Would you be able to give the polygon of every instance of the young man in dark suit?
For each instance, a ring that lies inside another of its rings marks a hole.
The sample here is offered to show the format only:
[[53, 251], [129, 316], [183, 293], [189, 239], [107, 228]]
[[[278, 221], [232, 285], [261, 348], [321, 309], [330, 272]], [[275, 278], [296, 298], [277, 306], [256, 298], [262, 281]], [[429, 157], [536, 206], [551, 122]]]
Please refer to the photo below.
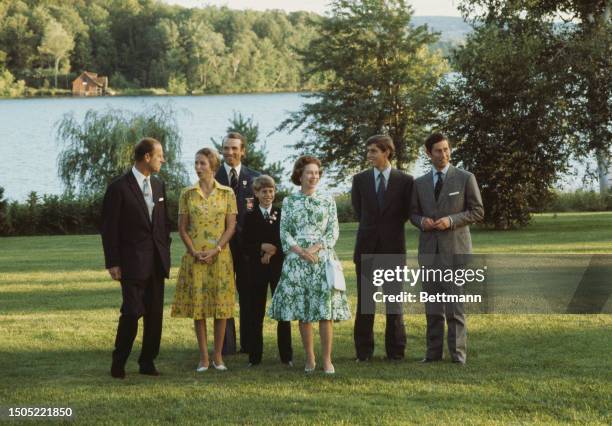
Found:
[[[250, 318], [248, 322], [250, 325], [249, 334], [250, 341], [249, 366], [261, 364], [263, 349], [263, 326], [268, 288], [269, 284], [273, 296], [280, 277], [284, 257], [280, 237], [280, 228], [281, 210], [272, 206], [275, 195], [275, 182], [270, 176], [260, 175], [253, 180], [253, 188], [257, 201], [253, 210], [246, 214], [243, 230], [243, 246], [248, 262], [251, 279], [248, 298]], [[279, 321], [277, 325], [277, 341], [281, 362], [290, 366], [292, 365], [291, 324], [287, 321]]]
[[[230, 186], [233, 190], [236, 197], [238, 212], [236, 227], [236, 231], [230, 242], [230, 247], [236, 279], [236, 285], [239, 301], [240, 329], [240, 353], [248, 353], [249, 347], [248, 325], [246, 321], [249, 317], [247, 295], [249, 286], [247, 261], [242, 248], [242, 232], [246, 211], [253, 209], [254, 203], [254, 196], [252, 188], [252, 180], [261, 173], [250, 169], [241, 163], [246, 151], [246, 139], [240, 133], [230, 132], [224, 137], [222, 149], [224, 162], [215, 175], [215, 179], [223, 185]], [[232, 354], [236, 352], [236, 336], [234, 320], [228, 318], [224, 343], [223, 354]]]
[[156, 376], [160, 374], [153, 363], [159, 351], [162, 330], [164, 278], [168, 278], [170, 269], [170, 222], [167, 214], [165, 184], [151, 174], [158, 173], [165, 160], [161, 143], [152, 138], [143, 138], [134, 149], [135, 162], [131, 170], [115, 180], [108, 186], [103, 203], [101, 232], [106, 266], [112, 279], [121, 282], [123, 300], [112, 358], [111, 376], [122, 380], [125, 376], [125, 365], [131, 351], [138, 327], [138, 318], [143, 317], [144, 328], [141, 354], [138, 361], [140, 374]]
[[[410, 209], [410, 197], [413, 181], [411, 176], [392, 168], [390, 161], [393, 157], [395, 149], [392, 139], [385, 135], [376, 135], [369, 138], [366, 143], [368, 162], [374, 167], [353, 176], [351, 195], [352, 203], [359, 225], [353, 259], [356, 266], [358, 299], [354, 330], [354, 337], [357, 361], [367, 361], [372, 357], [374, 349], [374, 336], [373, 332], [374, 314], [361, 312], [368, 296], [361, 287], [362, 254], [398, 254], [405, 255], [405, 242], [404, 225], [409, 217]], [[386, 357], [391, 360], [403, 360], [406, 344], [406, 333], [402, 313], [387, 313], [386, 318], [385, 341]]]
[[[450, 163], [451, 149], [448, 139], [442, 133], [434, 133], [425, 142], [426, 152], [432, 162], [432, 170], [424, 175], [416, 179], [412, 194], [412, 206], [411, 223], [420, 230], [418, 255], [420, 265], [436, 269], [461, 268], [472, 253], [472, 245], [469, 225], [480, 221], [485, 216], [481, 195], [475, 177], [472, 173], [455, 167]], [[466, 361], [466, 321], [463, 304], [459, 302], [425, 302], [427, 328], [426, 333], [427, 349], [423, 363], [441, 361], [443, 354], [444, 328], [445, 318], [448, 328], [447, 340], [452, 362], [463, 365]], [[454, 283], [426, 282], [423, 289], [429, 293], [453, 293], [462, 291]]]

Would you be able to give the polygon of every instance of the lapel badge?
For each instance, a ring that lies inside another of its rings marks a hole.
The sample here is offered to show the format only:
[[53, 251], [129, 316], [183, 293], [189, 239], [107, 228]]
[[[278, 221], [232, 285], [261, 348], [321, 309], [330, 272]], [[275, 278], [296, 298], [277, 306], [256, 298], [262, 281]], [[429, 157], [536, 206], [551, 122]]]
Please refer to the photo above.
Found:
[[246, 203], [246, 207], [247, 211], [252, 211], [254, 206], [254, 198], [250, 197], [249, 198], [245, 198]]
[[245, 187], [247, 186], [247, 180], [243, 180], [242, 183], [244, 188]]

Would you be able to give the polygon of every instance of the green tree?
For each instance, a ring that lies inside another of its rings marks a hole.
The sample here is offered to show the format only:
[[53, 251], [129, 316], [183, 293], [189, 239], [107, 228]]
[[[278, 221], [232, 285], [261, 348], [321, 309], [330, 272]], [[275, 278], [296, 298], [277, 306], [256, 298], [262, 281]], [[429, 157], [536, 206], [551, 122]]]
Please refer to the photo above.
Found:
[[143, 113], [137, 113], [115, 109], [110, 109], [101, 112], [89, 110], [80, 124], [72, 114], [68, 114], [57, 124], [57, 138], [64, 147], [58, 158], [58, 173], [68, 193], [78, 192], [82, 195], [93, 195], [101, 193], [111, 181], [130, 168], [133, 163], [133, 149], [136, 142], [146, 136], [159, 140], [162, 144], [166, 161], [160, 172], [160, 176], [166, 183], [170, 191], [178, 191], [187, 183], [187, 176], [184, 166], [180, 163], [181, 145], [182, 141], [178, 128], [174, 111], [168, 106], [164, 107], [157, 105]]
[[485, 210], [485, 222], [499, 229], [506, 229], [527, 224], [534, 209], [541, 208], [550, 197], [553, 185], [560, 174], [566, 171], [573, 141], [571, 133], [571, 115], [568, 109], [563, 85], [554, 78], [554, 71], [557, 66], [554, 53], [559, 47], [552, 24], [545, 25], [517, 20], [500, 27], [495, 22], [477, 26], [464, 45], [453, 54], [453, 67], [459, 74], [449, 79], [438, 95], [439, 125], [457, 144], [453, 154], [453, 160], [475, 174], [481, 188]]
[[574, 137], [573, 153], [581, 158], [594, 155], [597, 160], [601, 194], [606, 194], [609, 187], [607, 176], [611, 164], [610, 153], [612, 146], [612, 58], [612, 0], [563, 0], [553, 1], [501, 0], [461, 0], [460, 7], [464, 16], [474, 21], [488, 22], [503, 26], [512, 21], [530, 22], [534, 25], [549, 25], [556, 21], [554, 37], [559, 41], [553, 56], [557, 66], [548, 70], [550, 78], [565, 84], [565, 96], [572, 114], [570, 130]]
[[[247, 141], [247, 146], [245, 156], [241, 162], [248, 167], [274, 178], [278, 185], [282, 182], [282, 178], [284, 173], [284, 168], [280, 162], [267, 163], [267, 159], [268, 153], [266, 141], [260, 140], [259, 125], [254, 122], [252, 117], [247, 118], [238, 112], [234, 112], [233, 116], [229, 121], [229, 125], [226, 130], [228, 132], [237, 132], [243, 135]], [[213, 144], [218, 151], [222, 153], [222, 140], [218, 141], [211, 137]]]
[[4, 197], [4, 188], [0, 186], [0, 235], [5, 236], [9, 234], [10, 228], [8, 221], [8, 201]]
[[324, 91], [305, 96], [310, 100], [280, 125], [279, 129], [295, 130], [302, 127], [306, 138], [296, 144], [297, 150], [317, 155], [339, 177], [365, 165], [364, 140], [373, 134], [386, 133], [392, 137], [396, 148], [397, 168], [406, 169], [415, 160], [427, 130], [427, 124], [433, 117], [433, 93], [440, 79], [448, 69], [446, 61], [438, 54], [430, 51], [427, 46], [437, 40], [437, 35], [428, 31], [426, 26], [415, 27], [411, 25], [412, 9], [402, 0], [335, 0], [331, 6], [331, 17], [320, 22], [316, 27], [318, 35], [302, 53], [307, 74], [320, 73], [329, 77]]
[[46, 26], [42, 42], [38, 49], [41, 54], [52, 56], [54, 63], [54, 85], [57, 89], [57, 77], [59, 69], [60, 60], [67, 59], [74, 46], [74, 39], [72, 35], [66, 31], [60, 23], [52, 19]]

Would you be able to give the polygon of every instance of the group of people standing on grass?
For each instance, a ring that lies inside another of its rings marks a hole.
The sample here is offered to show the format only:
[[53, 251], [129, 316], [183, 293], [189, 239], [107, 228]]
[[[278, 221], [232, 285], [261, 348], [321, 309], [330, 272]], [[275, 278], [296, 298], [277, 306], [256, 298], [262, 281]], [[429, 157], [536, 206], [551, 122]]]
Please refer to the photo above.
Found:
[[[291, 321], [297, 320], [305, 354], [304, 372], [311, 373], [316, 369], [312, 323], [319, 322], [322, 368], [327, 375], [336, 372], [332, 360], [333, 322], [352, 318], [344, 286], [338, 285], [338, 259], [334, 247], [340, 233], [334, 198], [316, 190], [323, 172], [320, 160], [311, 156], [301, 156], [294, 165], [290, 180], [301, 189], [283, 199], [282, 209], [273, 206], [277, 185], [270, 176], [260, 174], [242, 164], [247, 142], [241, 134], [231, 131], [223, 140], [223, 163], [213, 148], [203, 148], [195, 154], [196, 183], [182, 190], [179, 198], [178, 221], [179, 234], [186, 249], [180, 264], [171, 316], [193, 318], [200, 355], [196, 371], [228, 370], [222, 356], [239, 352], [248, 354], [250, 368], [261, 363], [263, 350], [263, 328], [268, 286], [273, 294], [268, 316], [277, 321], [277, 342], [281, 362], [292, 367]], [[374, 351], [374, 313], [362, 309], [364, 295], [361, 288], [361, 255], [382, 254], [405, 254], [404, 223], [409, 220], [420, 230], [419, 254], [429, 254], [433, 263], [439, 256], [471, 253], [469, 226], [483, 217], [483, 206], [474, 175], [450, 165], [451, 144], [443, 134], [435, 133], [424, 143], [433, 169], [416, 180], [391, 166], [395, 149], [392, 139], [385, 135], [374, 135], [365, 142], [367, 158], [372, 167], [354, 176], [351, 193], [352, 204], [359, 223], [354, 254], [358, 294], [354, 333], [356, 360], [364, 363], [372, 358]], [[139, 317], [143, 317], [144, 328], [142, 350], [138, 361], [141, 375], [160, 375], [154, 363], [159, 351], [162, 327], [164, 279], [169, 277], [171, 238], [164, 183], [155, 176], [165, 161], [162, 144], [153, 138], [144, 138], [134, 148], [134, 167], [110, 184], [104, 197], [101, 232], [107, 269], [114, 280], [120, 281], [123, 300], [112, 358], [111, 375], [116, 378], [125, 378], [125, 366], [137, 333]], [[427, 351], [423, 363], [442, 360], [445, 320], [448, 325], [448, 348], [452, 361], [463, 365], [466, 360], [466, 331], [463, 307], [460, 303], [427, 302], [426, 307], [427, 329]], [[386, 314], [385, 349], [388, 360], [402, 360], [405, 353], [406, 333], [402, 314]], [[209, 356], [206, 321], [209, 317], [214, 320], [214, 345], [212, 361]], [[236, 291], [239, 304], [238, 337], [234, 323]]]

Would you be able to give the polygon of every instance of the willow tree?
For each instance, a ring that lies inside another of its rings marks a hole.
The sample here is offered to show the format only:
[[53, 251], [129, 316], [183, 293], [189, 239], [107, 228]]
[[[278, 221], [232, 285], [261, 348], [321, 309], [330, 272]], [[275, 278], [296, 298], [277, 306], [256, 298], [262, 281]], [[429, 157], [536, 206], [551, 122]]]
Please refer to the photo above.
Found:
[[165, 162], [159, 174], [168, 186], [168, 191], [177, 191], [187, 183], [186, 169], [180, 162], [181, 146], [182, 142], [174, 112], [171, 108], [157, 105], [143, 113], [137, 113], [116, 109], [102, 111], [88, 110], [81, 123], [71, 113], [64, 116], [57, 126], [57, 138], [63, 147], [58, 157], [58, 173], [67, 193], [78, 193], [82, 195], [93, 195], [102, 193], [111, 181], [129, 169], [133, 163], [133, 148], [142, 137], [152, 137], [160, 141], [164, 149]]
[[392, 137], [396, 148], [396, 163], [398, 168], [405, 169], [415, 160], [434, 113], [432, 105], [433, 92], [443, 75], [448, 71], [447, 64], [440, 54], [431, 50], [430, 45], [438, 40], [438, 35], [429, 31], [426, 25], [416, 27], [411, 24], [412, 10], [403, 0], [335, 0], [331, 6], [331, 16], [316, 23], [318, 36], [311, 41], [306, 49], [301, 51], [307, 75], [325, 75], [327, 83], [322, 91], [306, 95], [307, 100], [301, 109], [293, 113], [279, 126], [279, 130], [294, 130], [301, 128], [306, 136], [294, 146], [300, 151], [317, 155], [338, 178], [365, 165], [365, 152], [364, 141], [373, 134], [386, 133]]

